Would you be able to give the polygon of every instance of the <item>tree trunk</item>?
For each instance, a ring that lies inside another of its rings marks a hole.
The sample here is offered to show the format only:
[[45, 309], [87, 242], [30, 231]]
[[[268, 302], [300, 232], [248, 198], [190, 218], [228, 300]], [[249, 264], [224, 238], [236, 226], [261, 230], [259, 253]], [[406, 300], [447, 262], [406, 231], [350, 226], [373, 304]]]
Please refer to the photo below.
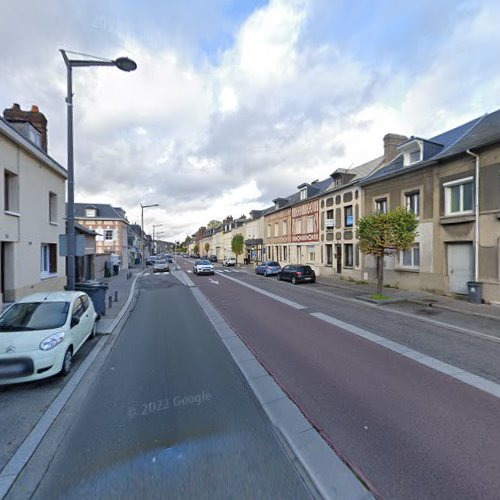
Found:
[[381, 256], [377, 256], [377, 294], [383, 295], [382, 294], [383, 290], [383, 286], [384, 264], [384, 259], [383, 255]]

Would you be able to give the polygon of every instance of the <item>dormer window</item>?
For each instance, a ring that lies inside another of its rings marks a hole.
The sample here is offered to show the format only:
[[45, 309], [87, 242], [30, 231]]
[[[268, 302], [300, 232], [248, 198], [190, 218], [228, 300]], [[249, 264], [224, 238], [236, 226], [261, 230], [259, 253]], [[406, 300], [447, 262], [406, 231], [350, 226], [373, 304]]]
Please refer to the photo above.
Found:
[[96, 209], [91, 207], [85, 209], [85, 216], [90, 218], [91, 217], [96, 217]]
[[342, 178], [341, 176], [337, 176], [335, 179], [335, 187], [340, 187], [342, 184]]
[[300, 190], [300, 200], [305, 200], [307, 197], [307, 188], [304, 188]]
[[411, 165], [418, 162], [422, 161], [423, 157], [423, 140], [415, 138], [413, 138], [408, 141], [398, 146], [397, 149], [401, 151], [403, 155], [404, 166]]
[[275, 202], [275, 210], [278, 210], [279, 208], [279, 203], [277, 202]]

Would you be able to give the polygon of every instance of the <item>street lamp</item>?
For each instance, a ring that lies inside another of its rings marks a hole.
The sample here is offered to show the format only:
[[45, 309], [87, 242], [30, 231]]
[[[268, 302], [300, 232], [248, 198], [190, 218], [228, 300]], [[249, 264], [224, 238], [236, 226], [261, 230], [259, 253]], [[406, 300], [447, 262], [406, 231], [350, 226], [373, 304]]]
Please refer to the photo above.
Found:
[[154, 224], [152, 225], [153, 229], [153, 249], [155, 256], [156, 254], [155, 237], [155, 228], [163, 226], [163, 224]]
[[142, 245], [141, 254], [142, 262], [144, 263], [144, 235], [144, 217], [143, 212], [144, 214], [144, 208], [154, 207], [158, 207], [160, 205], [157, 203], [155, 204], [144, 205], [140, 204], [141, 208], [141, 230], [142, 232], [141, 237]]
[[[133, 71], [137, 68], [137, 64], [132, 60], [125, 57], [121, 57], [115, 60], [110, 60], [79, 53], [67, 51], [60, 49], [63, 58], [67, 68], [67, 95], [66, 99], [67, 107], [67, 159], [68, 181], [68, 196], [67, 223], [66, 231], [67, 245], [67, 290], [74, 290], [75, 286], [75, 258], [76, 250], [75, 231], [74, 196], [74, 164], [73, 141], [73, 102], [72, 79], [72, 67], [79, 67], [104, 66], [114, 66], [124, 71], [128, 72]], [[68, 54], [78, 55], [94, 59], [69, 59]]]

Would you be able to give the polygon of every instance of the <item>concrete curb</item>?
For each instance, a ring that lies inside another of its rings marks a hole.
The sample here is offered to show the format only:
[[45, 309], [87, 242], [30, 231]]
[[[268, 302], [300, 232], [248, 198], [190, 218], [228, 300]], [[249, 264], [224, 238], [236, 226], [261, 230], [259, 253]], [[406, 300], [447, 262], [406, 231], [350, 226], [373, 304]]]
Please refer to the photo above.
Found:
[[[305, 472], [305, 480], [310, 482], [322, 498], [340, 500], [366, 500], [374, 498], [351, 470], [329, 446], [312, 426], [292, 400], [287, 396], [207, 298], [197, 287], [193, 286], [191, 291], [202, 308], [252, 390], [255, 396], [280, 436]], [[188, 277], [180, 270], [177, 277], [182, 282]]]
[[128, 298], [126, 302], [115, 318], [111, 320], [106, 320], [106, 319], [98, 321], [98, 334], [107, 335], [112, 333], [126, 312], [133, 298], [134, 293], [137, 280], [147, 272], [143, 271], [136, 274], [132, 283]]

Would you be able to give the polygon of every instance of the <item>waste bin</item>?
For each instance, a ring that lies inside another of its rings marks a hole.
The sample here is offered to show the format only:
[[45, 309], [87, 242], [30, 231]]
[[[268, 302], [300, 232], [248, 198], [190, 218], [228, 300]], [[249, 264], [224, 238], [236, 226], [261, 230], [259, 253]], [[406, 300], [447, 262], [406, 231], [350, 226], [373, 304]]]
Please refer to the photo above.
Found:
[[114, 275], [118, 275], [119, 273], [120, 265], [118, 264], [114, 264], [113, 267], [113, 273]]
[[469, 281], [468, 283], [467, 281], [468, 289], [468, 298], [469, 302], [476, 303], [482, 303], [482, 284], [478, 282], [473, 281]]
[[77, 283], [75, 286], [75, 290], [84, 292], [88, 294], [93, 303], [96, 313], [100, 316], [105, 315], [106, 309], [106, 296], [108, 285], [105, 283], [90, 280], [85, 282]]

